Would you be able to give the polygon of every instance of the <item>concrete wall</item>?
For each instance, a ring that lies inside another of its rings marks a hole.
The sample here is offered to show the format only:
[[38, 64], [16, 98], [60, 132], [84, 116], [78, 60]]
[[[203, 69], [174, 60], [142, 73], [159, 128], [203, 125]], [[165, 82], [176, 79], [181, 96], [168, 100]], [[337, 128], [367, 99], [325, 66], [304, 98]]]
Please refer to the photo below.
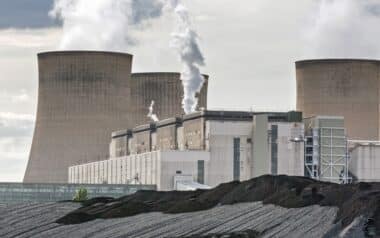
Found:
[[205, 148], [205, 134], [204, 136], [205, 130], [205, 122], [204, 118], [196, 118], [198, 119], [187, 120], [183, 122], [183, 145], [185, 150], [204, 150]]
[[[189, 152], [173, 151], [167, 151], [163, 152], [157, 151], [147, 153], [138, 154], [96, 162], [75, 166], [69, 167], [69, 178], [68, 182], [75, 184], [79, 183], [92, 184], [129, 184], [156, 185], [158, 190], [162, 191], [173, 190], [174, 186], [174, 178], [180, 171], [180, 174], [193, 176], [196, 182], [198, 170], [197, 164], [198, 160], [203, 160], [207, 164], [210, 156], [208, 152], [200, 151]], [[205, 172], [207, 171], [205, 167]]]
[[278, 136], [277, 143], [278, 147], [277, 154], [278, 159], [277, 162], [277, 174], [283, 174], [293, 176], [304, 176], [304, 142], [294, 142], [294, 138], [303, 138], [303, 131], [304, 133], [303, 123], [278, 123]]
[[156, 131], [157, 137], [157, 150], [165, 151], [168, 150], [177, 150], [178, 148], [178, 136], [177, 131], [178, 129], [181, 125], [180, 119], [174, 118], [170, 119], [168, 119], [161, 122], [157, 123], [157, 127]]
[[240, 180], [246, 180], [251, 178], [250, 170], [251, 162], [251, 144], [249, 138], [251, 138], [252, 126], [252, 122], [216, 121], [206, 121], [206, 150], [210, 152], [210, 161], [207, 168], [208, 170], [206, 180], [206, 185], [215, 186], [221, 183], [233, 181], [234, 138], [240, 138]]
[[354, 148], [351, 152], [351, 159], [349, 165], [349, 171], [361, 182], [380, 182], [380, 148], [379, 144], [375, 145], [360, 145]]
[[267, 174], [271, 174], [270, 167], [270, 157], [269, 148], [268, 141], [269, 143], [268, 136], [268, 115], [257, 115], [254, 116], [252, 136], [253, 146], [253, 150], [252, 176], [256, 177]]
[[131, 113], [129, 106], [130, 88], [129, 82], [132, 62], [132, 56], [128, 54], [102, 52], [67, 51], [63, 52], [53, 52], [38, 54], [39, 74], [38, 105], [34, 135], [29, 160], [25, 174], [24, 182], [29, 183], [33, 182], [66, 183], [68, 178], [68, 166], [93, 161], [101, 160], [108, 157], [110, 136], [113, 131], [132, 127], [133, 123], [128, 117]]
[[176, 125], [169, 125], [169, 126], [157, 128], [157, 143], [158, 149], [163, 151], [168, 150], [173, 150], [177, 149], [177, 138], [176, 133], [177, 129]]
[[[131, 84], [133, 89], [132, 92], [132, 104], [135, 108], [135, 111], [133, 115], [135, 124], [139, 125], [150, 122], [150, 118], [147, 117], [149, 107], [153, 99], [155, 101], [154, 112], [160, 120], [182, 115], [184, 114], [182, 107], [183, 89], [182, 82], [180, 79], [180, 73], [169, 73], [136, 73], [132, 74], [132, 79]], [[207, 100], [208, 76], [205, 76], [206, 79], [200, 94], [198, 95], [199, 101], [199, 108], [203, 107], [207, 109]]]
[[111, 158], [118, 157], [126, 156], [128, 153], [128, 137], [126, 136], [120, 136], [122, 137], [117, 137], [112, 139], [110, 147], [110, 156]]
[[[197, 165], [198, 160], [202, 160], [205, 161], [205, 176], [207, 179], [207, 171], [209, 171], [207, 165], [210, 160], [210, 153], [203, 151], [193, 151], [189, 152], [183, 151], [162, 151], [161, 154], [161, 169], [159, 172], [160, 176], [160, 180], [157, 186], [158, 190], [165, 191], [174, 189], [174, 176], [179, 172], [183, 175], [188, 175], [192, 176], [194, 181], [197, 181], [198, 168]], [[207, 181], [206, 179], [206, 184], [208, 184]]]
[[133, 139], [132, 139], [134, 146], [133, 144], [134, 150], [133, 148], [132, 153], [138, 153], [136, 154], [150, 152], [151, 150], [151, 131], [147, 130], [149, 131], [143, 131], [135, 133], [134, 132]]
[[379, 77], [380, 61], [368, 60], [330, 59], [332, 60], [316, 60], [300, 61], [296, 63], [297, 89], [297, 110], [303, 111], [305, 117], [309, 117], [318, 115], [339, 116], [344, 116], [348, 137], [352, 139], [365, 140], [379, 140], [379, 99]]

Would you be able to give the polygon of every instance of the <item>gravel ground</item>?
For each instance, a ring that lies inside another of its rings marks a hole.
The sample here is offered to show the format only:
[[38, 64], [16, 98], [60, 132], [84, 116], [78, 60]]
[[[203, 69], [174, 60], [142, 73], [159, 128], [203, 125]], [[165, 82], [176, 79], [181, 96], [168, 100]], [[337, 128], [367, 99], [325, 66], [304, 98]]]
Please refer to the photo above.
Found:
[[263, 237], [322, 237], [329, 232], [332, 238], [331, 231], [334, 227], [333, 223], [338, 209], [331, 207], [310, 206], [303, 208], [287, 209], [272, 205], [264, 205], [260, 202], [254, 203], [244, 203], [232, 205], [220, 206], [204, 211], [171, 215], [159, 213], [149, 213], [125, 218], [98, 220], [76, 225], [61, 225], [54, 223], [56, 219], [78, 208], [79, 204], [66, 203], [27, 204], [19, 205], [0, 206], [0, 237], [33, 237], [37, 238], [52, 237], [90, 238], [94, 237], [132, 237], [140, 238], [151, 237], [181, 237], [199, 234], [220, 233], [252, 229], [263, 233]]

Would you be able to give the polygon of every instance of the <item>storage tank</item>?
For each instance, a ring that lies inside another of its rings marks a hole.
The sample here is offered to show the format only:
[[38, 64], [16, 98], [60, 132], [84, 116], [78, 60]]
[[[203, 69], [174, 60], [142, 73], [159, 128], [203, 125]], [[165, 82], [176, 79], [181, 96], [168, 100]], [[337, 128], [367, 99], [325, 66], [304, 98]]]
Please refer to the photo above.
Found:
[[129, 116], [132, 111], [130, 107], [130, 80], [132, 60], [132, 55], [121, 53], [85, 51], [63, 51], [59, 52], [48, 52], [38, 54], [39, 73], [38, 104], [35, 130], [29, 160], [24, 178], [24, 183], [39, 183], [43, 182], [56, 183], [68, 183], [68, 167], [87, 162], [107, 159], [109, 152], [109, 142], [113, 131], [134, 127], [133, 123]]
[[[132, 74], [132, 79], [131, 83], [132, 91], [132, 103], [135, 110], [134, 116], [134, 120], [137, 125], [148, 123], [152, 120], [147, 117], [149, 107], [152, 100], [155, 101], [154, 108], [154, 112], [160, 120], [180, 116], [184, 114], [182, 107], [183, 89], [182, 82], [180, 79], [181, 74], [172, 72], [158, 72], [154, 73], [136, 73]], [[203, 74], [205, 81], [200, 93], [197, 96], [199, 100], [198, 103], [198, 108], [207, 108], [207, 102], [208, 76]]]
[[296, 62], [297, 94], [297, 110], [303, 111], [304, 117], [309, 117], [318, 115], [333, 116], [344, 116], [347, 134], [350, 139], [365, 140], [379, 140], [379, 100], [379, 92], [380, 61], [376, 60], [352, 59], [321, 59], [317, 60], [305, 60]]

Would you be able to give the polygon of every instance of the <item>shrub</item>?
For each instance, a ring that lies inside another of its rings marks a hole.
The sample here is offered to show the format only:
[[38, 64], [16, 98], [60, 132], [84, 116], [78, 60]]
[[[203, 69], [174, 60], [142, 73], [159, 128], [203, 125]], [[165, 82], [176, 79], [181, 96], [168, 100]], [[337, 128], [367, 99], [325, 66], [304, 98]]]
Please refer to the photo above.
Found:
[[88, 193], [86, 188], [80, 188], [76, 193], [73, 199], [76, 202], [82, 202], [87, 200], [88, 198]]

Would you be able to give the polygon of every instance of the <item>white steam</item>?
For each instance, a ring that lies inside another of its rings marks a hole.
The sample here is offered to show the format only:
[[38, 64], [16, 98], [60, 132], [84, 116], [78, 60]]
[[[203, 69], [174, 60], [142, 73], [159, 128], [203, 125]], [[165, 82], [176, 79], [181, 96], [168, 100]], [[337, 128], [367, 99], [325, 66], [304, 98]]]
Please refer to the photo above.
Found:
[[380, 57], [380, 52], [379, 42], [380, 34], [380, 27], [378, 27], [380, 23], [380, 0], [318, 0], [319, 11], [313, 20], [314, 24], [308, 31], [308, 43], [307, 48], [308, 56], [317, 57]]
[[81, 49], [90, 50], [114, 50], [125, 51], [129, 45], [134, 43], [135, 40], [130, 31], [130, 26], [137, 25], [141, 25], [148, 20], [159, 17], [162, 13], [163, 3], [158, 0], [66, 0], [55, 0], [54, 8], [49, 13], [51, 16], [62, 21], [63, 25], [63, 35], [58, 49], [65, 50]]
[[51, 16], [62, 21], [63, 27], [63, 35], [59, 47], [60, 50], [97, 50], [126, 51], [130, 45], [136, 43], [132, 28], [137, 25], [139, 30], [144, 26], [148, 24], [150, 20], [161, 16], [165, 5], [176, 14], [177, 22], [177, 30], [172, 34], [173, 38], [171, 42], [172, 46], [178, 51], [183, 68], [181, 74], [181, 78], [184, 90], [184, 94], [182, 104], [186, 114], [193, 112], [197, 109], [198, 102], [197, 93], [199, 93], [204, 83], [204, 77], [201, 75], [199, 67], [205, 65], [203, 56], [199, 46], [197, 33], [192, 29], [189, 14], [187, 9], [180, 0], [72, 0], [55, 0], [54, 8], [49, 13]]
[[152, 121], [156, 122], [159, 121], [159, 120], [156, 114], [152, 113], [154, 112], [154, 105], [155, 103], [152, 99], [151, 104], [149, 108], [149, 111], [147, 115], [147, 117], [149, 117]]
[[181, 78], [184, 90], [184, 95], [182, 103], [183, 108], [186, 114], [196, 111], [198, 103], [198, 99], [196, 95], [200, 92], [204, 82], [204, 78], [200, 72], [199, 67], [205, 65], [204, 59], [198, 43], [198, 35], [192, 28], [188, 10], [181, 2], [181, 0], [170, 0], [170, 5], [177, 17], [177, 22], [178, 24], [177, 29], [173, 34], [172, 44], [174, 48], [176, 48], [179, 54], [183, 69], [182, 68]]

